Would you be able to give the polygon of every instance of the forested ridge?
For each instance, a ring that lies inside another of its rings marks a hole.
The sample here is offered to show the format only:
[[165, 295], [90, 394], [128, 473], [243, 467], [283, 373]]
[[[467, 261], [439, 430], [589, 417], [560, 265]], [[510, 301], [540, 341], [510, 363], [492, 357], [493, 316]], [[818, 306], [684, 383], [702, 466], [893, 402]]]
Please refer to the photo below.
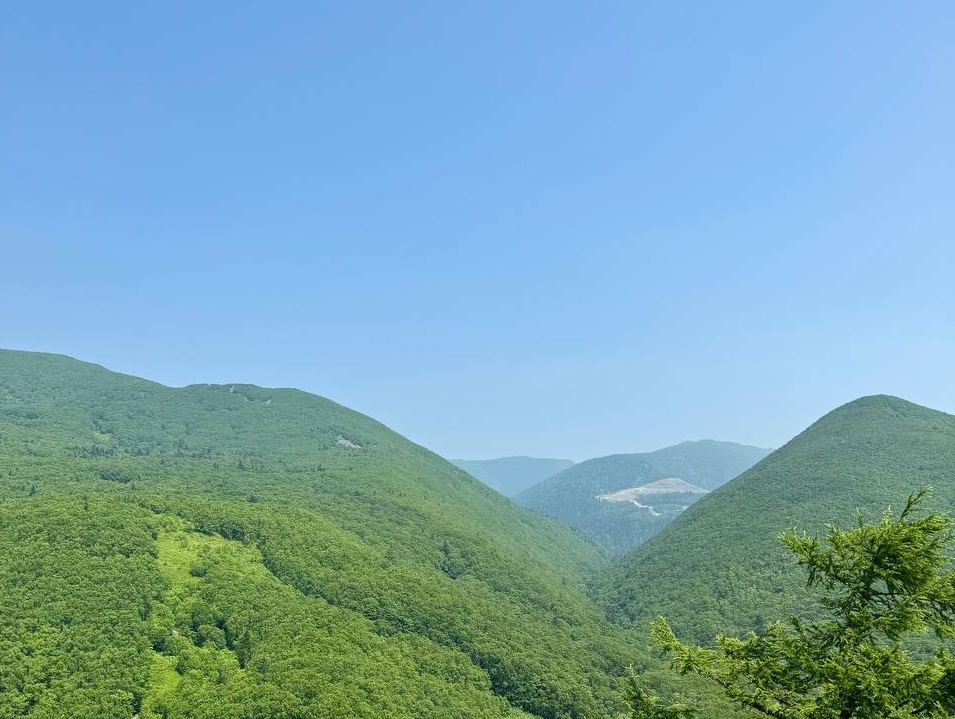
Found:
[[640, 673], [642, 685], [667, 696], [690, 697], [715, 718], [737, 714], [698, 680], [669, 675], [646, 644], [649, 618], [664, 612], [682, 636], [703, 641], [719, 630], [749, 631], [806, 606], [806, 591], [774, 536], [795, 525], [807, 531], [850, 518], [856, 508], [879, 510], [919, 485], [935, 484], [934, 502], [944, 509], [954, 507], [955, 418], [890, 397], [863, 398], [833, 412], [748, 472], [705, 497], [656, 538], [615, 564], [596, 544], [561, 524], [524, 510], [434, 454], [362, 415], [306, 392], [233, 384], [170, 388], [56, 355], [0, 351], [0, 718], [118, 717], [152, 719], [364, 717], [538, 717], [549, 719], [621, 716], [629, 667]]
[[5, 351], [0, 352], [0, 682], [0, 717], [314, 717], [607, 716], [621, 709], [620, 681], [629, 663], [643, 661], [635, 636], [610, 624], [584, 593], [584, 581], [608, 561], [593, 545], [560, 525], [519, 508], [452, 465], [366, 417], [307, 393], [236, 385], [169, 388], [59, 356]]
[[629, 554], [602, 577], [599, 592], [608, 612], [618, 620], [644, 626], [659, 613], [665, 613], [679, 635], [704, 643], [720, 632], [736, 633], [762, 629], [775, 618], [788, 615], [811, 617], [812, 596], [786, 549], [776, 538], [789, 530], [823, 533], [829, 523], [847, 527], [856, 521], [857, 512], [871, 519], [879, 516], [886, 507], [897, 507], [910, 493], [932, 485], [931, 506], [943, 511], [955, 511], [955, 417], [889, 395], [863, 397], [834, 410], [748, 471], [698, 501], [658, 535]]
[[683, 492], [658, 493], [638, 506], [631, 501], [606, 501], [605, 495], [646, 485], [662, 479], [676, 477], [704, 489], [715, 489], [750, 467], [768, 454], [769, 450], [728, 442], [702, 440], [686, 442], [645, 453], [611, 455], [587, 460], [564, 470], [514, 496], [518, 503], [541, 514], [566, 521], [615, 555], [623, 555], [660, 531], [701, 495]]

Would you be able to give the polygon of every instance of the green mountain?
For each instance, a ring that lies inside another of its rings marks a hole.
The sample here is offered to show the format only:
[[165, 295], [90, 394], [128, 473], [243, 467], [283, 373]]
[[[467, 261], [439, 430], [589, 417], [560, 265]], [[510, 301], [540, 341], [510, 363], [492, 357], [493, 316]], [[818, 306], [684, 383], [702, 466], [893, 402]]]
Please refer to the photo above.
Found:
[[700, 440], [698, 441], [686, 441], [679, 444], [643, 454], [643, 458], [669, 475], [678, 477], [693, 485], [712, 490], [722, 485], [751, 467], [768, 455], [772, 450], [751, 446], [712, 440]]
[[619, 679], [635, 656], [633, 635], [609, 623], [582, 591], [589, 572], [606, 561], [592, 545], [560, 525], [524, 510], [436, 455], [363, 415], [304, 392], [236, 384], [170, 388], [56, 355], [0, 350], [0, 717], [107, 716], [146, 719], [353, 717], [571, 717], [611, 715], [619, 709]]
[[659, 614], [667, 615], [679, 635], [702, 643], [721, 631], [750, 631], [773, 619], [802, 614], [808, 605], [803, 575], [776, 536], [791, 528], [819, 534], [829, 522], [846, 528], [854, 522], [857, 508], [873, 519], [887, 506], [898, 507], [911, 492], [928, 484], [936, 488], [928, 504], [948, 512], [955, 508], [955, 417], [890, 396], [873, 396], [856, 400], [831, 412], [748, 471], [698, 501], [658, 535], [626, 556], [603, 580], [600, 591], [608, 611], [618, 619], [644, 625]]
[[725, 442], [705, 440], [683, 443], [649, 453], [612, 455], [582, 462], [551, 477], [517, 495], [514, 501], [541, 514], [563, 520], [615, 553], [621, 554], [649, 539], [710, 489], [717, 487], [750, 467], [768, 454], [769, 450]]
[[454, 464], [506, 496], [511, 497], [528, 488], [574, 465], [574, 461], [563, 459], [551, 459], [521, 456], [482, 460], [472, 460], [460, 459], [450, 460]]

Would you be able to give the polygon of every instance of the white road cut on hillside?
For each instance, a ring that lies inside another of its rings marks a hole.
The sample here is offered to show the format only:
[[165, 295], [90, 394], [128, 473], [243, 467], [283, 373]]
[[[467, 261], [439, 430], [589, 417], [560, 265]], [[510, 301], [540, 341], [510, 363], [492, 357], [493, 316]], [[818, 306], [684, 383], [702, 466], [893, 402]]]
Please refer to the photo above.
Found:
[[667, 494], [705, 494], [709, 491], [691, 484], [678, 477], [669, 477], [636, 487], [621, 490], [611, 493], [596, 496], [600, 501], [621, 502], [633, 502], [639, 497]]

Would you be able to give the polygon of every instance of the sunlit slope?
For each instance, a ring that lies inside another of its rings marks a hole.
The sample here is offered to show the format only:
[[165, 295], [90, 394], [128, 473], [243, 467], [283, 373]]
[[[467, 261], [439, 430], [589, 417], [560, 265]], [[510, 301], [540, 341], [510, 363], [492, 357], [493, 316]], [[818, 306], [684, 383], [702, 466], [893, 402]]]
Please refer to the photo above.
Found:
[[320, 509], [348, 527], [394, 551], [418, 558], [433, 558], [448, 536], [465, 531], [476, 541], [507, 540], [514, 551], [566, 575], [594, 565], [594, 550], [573, 535], [518, 508], [433, 453], [414, 444], [374, 420], [321, 397], [290, 389], [268, 389], [247, 385], [197, 385], [172, 389], [61, 356], [0, 350], [0, 419], [4, 452], [30, 458], [31, 467], [68, 458], [72, 467], [70, 477], [46, 477], [61, 490], [75, 490], [79, 481], [106, 478], [142, 489], [158, 487], [244, 499], [277, 500]]
[[899, 506], [913, 490], [928, 484], [936, 488], [929, 504], [942, 510], [955, 508], [955, 417], [887, 395], [861, 398], [833, 411], [748, 471], [697, 502], [657, 536], [628, 555], [604, 577], [601, 592], [609, 612], [619, 619], [643, 624], [661, 612], [669, 617], [678, 631], [701, 642], [721, 630], [744, 631], [762, 626], [765, 621], [803, 612], [805, 601], [804, 578], [776, 536], [791, 528], [817, 533], [829, 522], [845, 526], [854, 520], [857, 507], [875, 517], [888, 505]]
[[[524, 712], [543, 717], [587, 716], [614, 711], [619, 700], [617, 681], [636, 653], [630, 636], [609, 625], [580, 589], [588, 571], [605, 561], [590, 544], [561, 526], [523, 510], [439, 457], [358, 413], [307, 393], [239, 385], [170, 388], [58, 356], [0, 350], [0, 656], [16, 696], [14, 716], [59, 716], [51, 706], [77, 706], [83, 715], [201, 717], [229, 698], [222, 716], [517, 716]], [[66, 595], [60, 589], [73, 584], [90, 589]], [[50, 638], [39, 645], [27, 638], [33, 633]], [[74, 641], [55, 641], [64, 632], [76, 634]]]
[[654, 501], [622, 502], [610, 500], [614, 494], [668, 478], [679, 478], [692, 485], [706, 489], [715, 488], [747, 469], [768, 454], [769, 450], [726, 442], [704, 441], [686, 442], [649, 453], [612, 455], [584, 461], [549, 478], [517, 495], [515, 501], [541, 514], [566, 521], [614, 553], [626, 552], [657, 533], [700, 496], [699, 491], [656, 494]]

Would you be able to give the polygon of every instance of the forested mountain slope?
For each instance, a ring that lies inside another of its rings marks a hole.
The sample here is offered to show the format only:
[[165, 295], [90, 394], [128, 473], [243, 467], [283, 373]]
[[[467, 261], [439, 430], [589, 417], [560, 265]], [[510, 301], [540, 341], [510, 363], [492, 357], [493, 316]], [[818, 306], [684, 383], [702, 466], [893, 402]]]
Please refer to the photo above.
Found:
[[[703, 441], [686, 442], [649, 453], [611, 455], [582, 462], [549, 478], [516, 496], [515, 501], [541, 514], [566, 521], [615, 553], [621, 554], [649, 539], [705, 493], [699, 490], [715, 488], [747, 469], [768, 454], [769, 450], [727, 442]], [[627, 491], [671, 478], [682, 479], [687, 486], [677, 483], [657, 484], [644, 500], [622, 494]], [[673, 491], [659, 491], [668, 485]]]
[[829, 413], [783, 447], [740, 476], [701, 499], [652, 540], [634, 550], [605, 576], [601, 590], [607, 610], [619, 619], [643, 625], [659, 614], [666, 614], [680, 635], [701, 642], [722, 631], [748, 631], [776, 618], [802, 613], [807, 605], [803, 574], [795, 567], [790, 554], [775, 537], [791, 528], [819, 534], [829, 522], [849, 527], [859, 508], [874, 519], [887, 505], [898, 507], [911, 492], [925, 485], [934, 485], [931, 507], [949, 511], [955, 508], [955, 417], [893, 397], [882, 395], [860, 398]]
[[618, 679], [638, 654], [631, 635], [610, 625], [580, 590], [589, 572], [605, 561], [593, 546], [556, 523], [527, 512], [437, 456], [358, 413], [304, 392], [239, 385], [170, 388], [60, 356], [0, 350], [0, 684], [5, 688], [0, 717], [355, 717], [567, 717], [607, 715], [619, 707]]
[[644, 459], [670, 475], [678, 477], [694, 485], [711, 490], [721, 486], [751, 467], [768, 455], [772, 450], [748, 445], [712, 440], [700, 440], [698, 441], [686, 441], [669, 447], [641, 454]]
[[522, 491], [574, 465], [572, 460], [520, 456], [481, 460], [453, 459], [452, 463], [463, 469], [489, 486], [508, 497], [512, 497]]

